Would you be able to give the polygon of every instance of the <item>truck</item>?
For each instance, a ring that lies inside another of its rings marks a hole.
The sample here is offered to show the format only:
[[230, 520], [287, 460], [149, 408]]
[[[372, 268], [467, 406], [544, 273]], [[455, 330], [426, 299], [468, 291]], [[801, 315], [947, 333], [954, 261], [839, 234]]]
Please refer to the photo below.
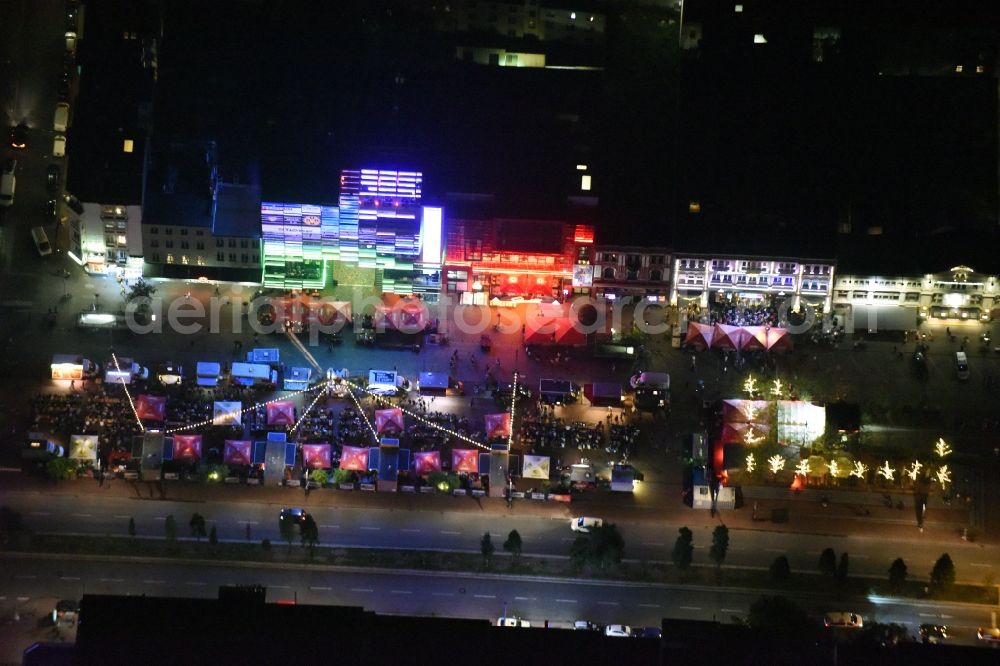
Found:
[[267, 386], [269, 387], [278, 385], [278, 373], [269, 366], [262, 364], [243, 363], [235, 362], [231, 365], [230, 376], [230, 381], [232, 385], [249, 386]]
[[117, 367], [113, 357], [106, 362], [105, 382], [109, 383], [124, 384], [130, 384], [133, 379], [148, 379], [149, 375], [149, 370], [135, 362], [130, 358], [118, 358]]
[[66, 354], [55, 354], [50, 365], [52, 380], [82, 380], [94, 378], [99, 374], [100, 368], [94, 363], [80, 355]]
[[649, 410], [668, 409], [670, 402], [670, 376], [666, 373], [643, 372], [633, 378], [631, 383], [635, 391], [634, 403], [637, 409]]
[[21, 450], [22, 467], [43, 469], [50, 459], [65, 457], [64, 447], [48, 439], [44, 434], [36, 432], [30, 432], [26, 443]]
[[541, 379], [539, 383], [539, 398], [545, 402], [558, 405], [575, 403], [579, 399], [580, 388], [570, 380], [552, 379]]

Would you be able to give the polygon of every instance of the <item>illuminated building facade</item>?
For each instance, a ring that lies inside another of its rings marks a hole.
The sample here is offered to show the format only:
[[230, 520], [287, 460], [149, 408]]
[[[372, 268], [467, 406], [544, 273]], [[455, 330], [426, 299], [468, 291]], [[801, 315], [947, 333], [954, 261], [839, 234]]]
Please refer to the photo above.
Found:
[[341, 172], [339, 206], [291, 203], [262, 202], [261, 217], [264, 253], [264, 287], [321, 289], [329, 283], [331, 261], [374, 270], [374, 285], [377, 291], [400, 294], [421, 293], [431, 296], [439, 292], [442, 244], [442, 208], [423, 206], [421, 197], [422, 177], [421, 172], [371, 169], [352, 169]]
[[595, 296], [609, 300], [624, 299], [666, 303], [669, 297], [670, 259], [670, 250], [660, 247], [649, 247], [610, 245], [601, 245], [597, 248], [594, 275], [594, 290]]
[[512, 305], [522, 301], [563, 300], [574, 294], [589, 294], [593, 284], [593, 256], [594, 228], [589, 225], [569, 223], [557, 220], [499, 219], [482, 220], [460, 219], [448, 221], [444, 290], [463, 304]]

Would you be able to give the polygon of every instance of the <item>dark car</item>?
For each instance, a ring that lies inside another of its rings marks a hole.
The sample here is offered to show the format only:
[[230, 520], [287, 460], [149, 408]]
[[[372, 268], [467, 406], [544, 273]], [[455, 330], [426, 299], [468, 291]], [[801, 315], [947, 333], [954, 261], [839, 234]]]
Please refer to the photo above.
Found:
[[54, 193], [58, 191], [61, 183], [61, 171], [58, 165], [51, 164], [47, 168], [47, 178], [46, 187], [49, 193]]
[[65, 74], [60, 80], [58, 86], [58, 93], [60, 101], [68, 101], [70, 96], [71, 86], [71, 77]]
[[943, 625], [927, 624], [921, 624], [919, 628], [919, 633], [923, 643], [932, 644], [937, 644], [948, 638], [947, 627]]
[[283, 523], [287, 521], [296, 524], [300, 525], [304, 523], [308, 514], [303, 508], [286, 508], [281, 510], [279, 517], [279, 521]]
[[50, 221], [55, 221], [58, 217], [58, 202], [54, 199], [50, 199], [46, 205], [46, 213]]
[[662, 638], [662, 632], [660, 628], [656, 627], [643, 627], [633, 629], [633, 637], [642, 638], [651, 638], [658, 639]]
[[27, 140], [28, 128], [26, 124], [22, 122], [12, 129], [10, 133], [10, 146], [15, 149], [22, 150], [27, 148]]

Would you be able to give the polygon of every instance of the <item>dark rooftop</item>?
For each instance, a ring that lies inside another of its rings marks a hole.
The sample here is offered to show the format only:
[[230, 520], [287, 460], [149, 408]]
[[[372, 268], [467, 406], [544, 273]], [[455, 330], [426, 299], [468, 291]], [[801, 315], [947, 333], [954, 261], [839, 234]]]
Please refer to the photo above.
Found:
[[161, 140], [157, 142], [150, 157], [147, 185], [145, 194], [143, 224], [162, 224], [211, 228], [213, 221], [212, 198], [217, 166], [216, 147], [214, 142]]

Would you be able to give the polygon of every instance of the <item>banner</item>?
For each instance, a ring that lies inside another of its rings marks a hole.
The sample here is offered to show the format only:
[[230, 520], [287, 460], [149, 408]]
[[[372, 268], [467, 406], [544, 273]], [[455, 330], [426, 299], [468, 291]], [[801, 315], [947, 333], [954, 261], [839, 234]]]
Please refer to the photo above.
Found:
[[158, 421], [163, 422], [166, 417], [166, 397], [162, 396], [154, 396], [145, 394], [141, 394], [137, 396], [135, 405], [138, 418], [142, 420]]
[[331, 466], [331, 445], [327, 443], [321, 444], [306, 444], [302, 446], [302, 451], [303, 465], [310, 469], [329, 469]]
[[248, 440], [225, 440], [224, 451], [224, 463], [230, 465], [250, 465], [252, 461], [252, 442]]
[[99, 435], [72, 435], [70, 439], [69, 458], [76, 460], [87, 460], [92, 461], [97, 459], [99, 439]]
[[522, 477], [528, 478], [548, 480], [550, 477], [550, 457], [546, 456], [525, 455], [523, 459], [523, 464]]
[[428, 451], [426, 452], [417, 452], [413, 453], [415, 474], [418, 476], [425, 476], [430, 473], [436, 471], [441, 471], [440, 451]]
[[478, 450], [470, 449], [452, 449], [452, 471], [456, 473], [478, 473], [479, 469], [478, 460]]
[[392, 432], [401, 433], [405, 430], [405, 425], [403, 413], [400, 408], [389, 408], [375, 411], [376, 430], [378, 434], [385, 432]]
[[357, 471], [368, 471], [368, 448], [344, 446], [342, 452], [339, 468], [341, 469]]
[[202, 435], [173, 435], [173, 459], [188, 462], [200, 460], [202, 456]]
[[511, 414], [506, 412], [505, 413], [489, 414], [484, 415], [486, 435], [487, 438], [508, 438], [511, 434]]
[[266, 406], [267, 414], [267, 424], [270, 426], [281, 426], [285, 425], [290, 426], [295, 423], [295, 404], [291, 401], [283, 400], [268, 403]]
[[242, 407], [242, 403], [237, 401], [214, 401], [213, 425], [222, 426], [236, 426], [241, 425]]

